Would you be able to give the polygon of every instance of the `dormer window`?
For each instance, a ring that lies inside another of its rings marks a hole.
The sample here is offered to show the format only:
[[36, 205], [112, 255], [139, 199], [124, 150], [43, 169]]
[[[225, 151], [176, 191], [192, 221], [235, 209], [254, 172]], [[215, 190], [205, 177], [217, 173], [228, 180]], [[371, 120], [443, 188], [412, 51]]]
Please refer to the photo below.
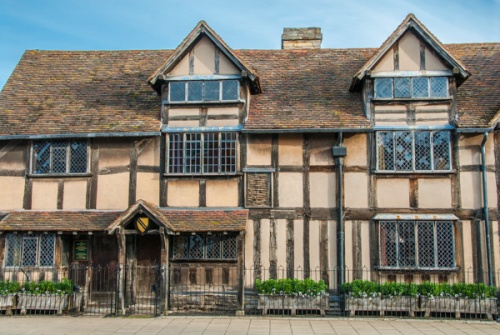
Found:
[[191, 81], [173, 81], [169, 82], [169, 103], [186, 103], [209, 102], [217, 102], [238, 101], [239, 97], [239, 80], [195, 80]]
[[395, 99], [406, 98], [419, 99], [448, 98], [448, 77], [443, 77], [382, 77], [378, 78], [375, 78], [375, 98], [386, 99]]

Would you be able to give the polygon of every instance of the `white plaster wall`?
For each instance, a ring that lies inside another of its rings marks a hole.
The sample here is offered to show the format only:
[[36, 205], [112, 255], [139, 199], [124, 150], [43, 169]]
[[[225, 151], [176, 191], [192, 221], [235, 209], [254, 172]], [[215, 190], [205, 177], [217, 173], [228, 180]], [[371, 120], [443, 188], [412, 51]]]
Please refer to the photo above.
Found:
[[[484, 135], [468, 136], [462, 135], [459, 140], [460, 158], [460, 165], [481, 165], [480, 145], [483, 139]], [[487, 140], [485, 145], [486, 163], [488, 165], [495, 165], [495, 148], [494, 137], [490, 134]]]
[[[347, 269], [346, 274], [346, 279], [348, 279], [348, 276], [352, 276], [353, 264], [353, 241], [352, 228], [353, 222], [351, 221], [344, 221], [344, 260], [344, 264]], [[346, 280], [349, 281], [351, 280]]]
[[406, 71], [416, 71], [420, 70], [420, 42], [417, 37], [410, 32], [407, 32], [399, 41], [399, 70]]
[[100, 175], [98, 179], [97, 199], [97, 203], [96, 205], [97, 209], [124, 209], [128, 207], [129, 185], [129, 172], [123, 173], [107, 175]]
[[87, 181], [86, 179], [78, 180], [68, 180], [70, 179], [64, 181], [63, 207], [63, 209], [78, 209], [82, 210], [86, 208]]
[[238, 207], [238, 180], [234, 179], [226, 179], [224, 180], [206, 180], [206, 203], [207, 207]]
[[200, 123], [198, 120], [177, 120], [173, 121], [169, 120], [168, 125], [168, 126], [173, 128], [178, 127], [183, 127], [187, 128], [192, 127], [199, 127]]
[[58, 180], [53, 180], [50, 179], [46, 180], [39, 180], [33, 181], [32, 196], [32, 209], [39, 209], [50, 210], [57, 209]]
[[310, 203], [312, 208], [329, 208], [336, 207], [336, 173], [317, 172], [313, 172], [309, 174], [310, 184]]
[[481, 208], [482, 206], [482, 195], [481, 176], [481, 172], [461, 172], [460, 175], [461, 199], [461, 207], [466, 209]]
[[343, 161], [346, 166], [368, 166], [367, 141], [366, 134], [360, 134], [344, 138], [344, 144], [347, 150], [347, 154]]
[[[254, 237], [253, 220], [247, 220], [246, 224], [245, 239], [245, 265], [246, 269], [250, 269], [254, 267], [254, 247], [253, 245], [254, 241]], [[246, 276], [246, 282], [248, 285], [250, 278]], [[254, 281], [250, 281], [251, 284]], [[248, 271], [249, 275], [250, 271]]]
[[280, 134], [278, 142], [278, 155], [279, 165], [295, 165], [295, 166], [303, 164], [303, 139], [301, 134]]
[[385, 208], [409, 208], [409, 179], [377, 179], [377, 199], [378, 207]]
[[294, 270], [300, 269], [302, 271], [295, 272], [297, 279], [303, 279], [304, 260], [303, 256], [304, 252], [303, 245], [304, 235], [304, 229], [303, 220], [294, 220]]
[[420, 208], [452, 208], [452, 198], [451, 179], [418, 179], [418, 203]]
[[201, 75], [209, 75], [215, 73], [215, 46], [207, 37], [203, 37], [194, 47], [194, 74]]
[[474, 282], [473, 276], [466, 275], [473, 270], [473, 251], [472, 244], [473, 246], [472, 237], [472, 222], [468, 220], [462, 220], [463, 239], [464, 257], [464, 262], [463, 266], [466, 274], [465, 279], [469, 282]]
[[279, 173], [279, 203], [280, 207], [303, 207], [303, 184], [302, 173]]
[[[287, 265], [286, 252], [286, 247], [287, 240], [286, 242], [287, 221], [284, 219], [276, 219], [275, 221], [277, 229], [276, 235], [277, 259], [277, 263], [280, 277], [286, 277], [286, 269]], [[284, 273], [281, 272], [284, 270]]]
[[219, 127], [232, 126], [236, 126], [240, 124], [239, 120], [237, 119], [222, 119], [216, 120], [208, 119], [206, 122], [206, 126], [209, 127]]
[[266, 135], [259, 135], [255, 136], [250, 135], [248, 136], [247, 151], [247, 166], [271, 166], [271, 137]]
[[159, 185], [160, 185], [158, 173], [138, 172], [137, 175], [137, 180], [136, 199], [142, 199], [150, 202], [155, 204], [159, 204]]
[[320, 270], [320, 221], [314, 220], [310, 220], [309, 231], [309, 251], [310, 261], [311, 277], [315, 280], [321, 279]]
[[373, 72], [377, 72], [394, 71], [394, 57], [393, 50], [391, 47], [386, 53], [379, 61], [373, 69]]
[[172, 180], [168, 182], [168, 187], [167, 198], [168, 206], [175, 207], [199, 207], [199, 181], [195, 180]]
[[107, 142], [99, 142], [99, 169], [104, 169], [109, 167], [126, 166], [130, 164], [130, 144], [126, 141], [122, 141], [120, 142], [115, 140]]
[[189, 54], [188, 54], [175, 66], [169, 74], [169, 75], [176, 76], [185, 75], [189, 75]]
[[332, 154], [332, 148], [336, 143], [335, 138], [331, 135], [320, 134], [318, 135], [311, 136], [310, 141], [310, 166], [317, 166], [334, 165], [334, 160]]
[[368, 189], [369, 177], [366, 172], [348, 172], [344, 174], [344, 198], [345, 206], [352, 208], [368, 208]]
[[[370, 245], [369, 240], [370, 242], [370, 222], [368, 221], [361, 221], [360, 225], [361, 231], [361, 237], [362, 245], [361, 243], [362, 253], [362, 267], [366, 267], [367, 270], [372, 270], [370, 262], [371, 258]], [[371, 278], [364, 278], [362, 279], [368, 280]], [[364, 272], [364, 275], [369, 275], [369, 274]]]
[[270, 262], [269, 253], [270, 230], [270, 220], [266, 219], [262, 219], [261, 222], [261, 250], [260, 248], [261, 254], [261, 264], [264, 269], [264, 272], [265, 270], [268, 277], [269, 275]]
[[240, 74], [241, 71], [226, 57], [224, 56], [222, 52], [221, 51], [219, 58], [219, 74], [225, 75], [226, 74]]
[[328, 221], [328, 263], [329, 269], [333, 271], [330, 272], [329, 281], [330, 279], [329, 286], [331, 288], [336, 288], [337, 284], [336, 280], [335, 271], [337, 268], [337, 221]]
[[0, 179], [0, 210], [21, 209], [23, 206], [23, 198], [24, 194], [25, 178], [23, 177], [2, 176]]
[[200, 108], [185, 108], [174, 106], [176, 107], [169, 107], [168, 112], [168, 116], [170, 117], [189, 116], [199, 116], [200, 114]]
[[435, 70], [447, 70], [447, 67], [434, 55], [430, 49], [426, 47], [425, 50], [425, 64], [426, 70], [432, 71]]
[[146, 140], [146, 144], [138, 156], [138, 165], [145, 166], [159, 166], [160, 148], [160, 137], [152, 139]]
[[[24, 157], [25, 148], [24, 145], [18, 144], [14, 146], [9, 150], [5, 153], [10, 144], [10, 143], [0, 150], [0, 168], [3, 170], [24, 170], [26, 167]], [[4, 153], [1, 151], [4, 150]]]

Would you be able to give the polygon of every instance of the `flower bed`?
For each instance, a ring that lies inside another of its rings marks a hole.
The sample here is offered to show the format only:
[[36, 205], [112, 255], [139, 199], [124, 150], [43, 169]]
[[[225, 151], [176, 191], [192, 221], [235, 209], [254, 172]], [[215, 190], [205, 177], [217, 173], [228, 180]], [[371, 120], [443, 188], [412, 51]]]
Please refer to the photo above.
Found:
[[262, 314], [266, 315], [269, 310], [289, 310], [291, 315], [296, 315], [297, 310], [314, 310], [319, 311], [321, 315], [325, 315], [325, 310], [329, 309], [329, 298], [326, 285], [323, 280], [317, 282], [311, 279], [300, 280], [296, 279], [271, 279], [263, 281], [256, 280], [255, 287], [259, 295], [257, 308], [262, 310]]

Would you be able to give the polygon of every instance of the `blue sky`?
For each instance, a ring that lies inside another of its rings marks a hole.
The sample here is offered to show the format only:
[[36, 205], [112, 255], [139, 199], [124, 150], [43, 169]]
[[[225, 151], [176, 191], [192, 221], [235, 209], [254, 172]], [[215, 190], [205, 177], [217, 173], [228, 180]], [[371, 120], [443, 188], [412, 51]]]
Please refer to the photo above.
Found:
[[52, 50], [95, 50], [152, 49], [174, 49], [202, 18], [234, 49], [279, 49], [283, 27], [321, 27], [323, 34], [323, 48], [379, 47], [410, 11], [444, 43], [491, 42], [500, 41], [500, 0], [257, 0], [249, 1], [227, 0], [119, 0], [0, 0], [0, 88], [4, 85], [25, 50], [33, 49]]

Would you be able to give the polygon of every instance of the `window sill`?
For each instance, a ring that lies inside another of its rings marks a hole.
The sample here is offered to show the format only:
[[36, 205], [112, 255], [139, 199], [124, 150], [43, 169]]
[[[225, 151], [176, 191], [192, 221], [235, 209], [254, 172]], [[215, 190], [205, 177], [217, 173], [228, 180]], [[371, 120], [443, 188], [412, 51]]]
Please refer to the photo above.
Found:
[[237, 173], [219, 174], [210, 173], [202, 174], [190, 174], [186, 173], [186, 174], [165, 173], [162, 175], [165, 177], [178, 177], [195, 178], [216, 177], [234, 177], [241, 176], [244, 174], [240, 172], [235, 172]]
[[185, 102], [180, 101], [170, 102], [166, 100], [163, 100], [162, 103], [163, 105], [176, 106], [187, 106], [185, 105], [194, 106], [199, 106], [201, 107], [215, 105], [232, 105], [236, 106], [245, 103], [245, 100], [240, 99], [238, 100], [216, 101], [183, 101]]
[[433, 171], [380, 171], [376, 170], [371, 172], [377, 175], [423, 175], [421, 174], [430, 175], [446, 175], [455, 174], [456, 170], [452, 169], [454, 170]]
[[375, 97], [370, 100], [373, 102], [404, 102], [425, 101], [436, 101], [440, 102], [445, 101], [451, 101], [453, 97], [438, 97], [418, 98], [375, 98]]
[[237, 263], [237, 259], [171, 259], [170, 262], [175, 263]]
[[409, 273], [413, 274], [424, 273], [432, 272], [436, 273], [439, 272], [443, 273], [445, 272], [447, 273], [456, 272], [460, 269], [458, 267], [450, 268], [405, 268], [379, 267], [375, 267], [376, 270], [388, 273]]
[[74, 178], [91, 177], [93, 173], [85, 173], [65, 174], [33, 174], [31, 173], [26, 176], [29, 178]]

